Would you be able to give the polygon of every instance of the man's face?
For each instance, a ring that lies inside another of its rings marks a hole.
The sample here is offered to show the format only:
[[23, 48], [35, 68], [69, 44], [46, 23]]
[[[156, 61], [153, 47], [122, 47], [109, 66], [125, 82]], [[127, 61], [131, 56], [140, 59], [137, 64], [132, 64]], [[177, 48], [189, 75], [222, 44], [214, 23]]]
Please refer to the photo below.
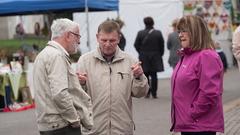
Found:
[[81, 37], [79, 33], [79, 29], [75, 29], [73, 30], [68, 32], [70, 38], [70, 42], [69, 45], [70, 43], [68, 50], [69, 53], [72, 54], [76, 53], [78, 49], [78, 47], [80, 44], [80, 39]]
[[108, 33], [101, 31], [97, 34], [97, 40], [99, 44], [100, 49], [102, 54], [107, 57], [110, 57], [114, 55], [116, 51], [116, 49], [120, 40], [120, 39], [119, 35], [117, 31], [115, 31]]

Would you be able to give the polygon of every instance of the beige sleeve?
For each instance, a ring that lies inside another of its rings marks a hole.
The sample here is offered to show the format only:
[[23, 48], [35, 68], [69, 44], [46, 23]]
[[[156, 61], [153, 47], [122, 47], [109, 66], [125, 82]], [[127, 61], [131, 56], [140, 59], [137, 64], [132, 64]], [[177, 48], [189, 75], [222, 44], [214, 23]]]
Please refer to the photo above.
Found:
[[66, 60], [60, 55], [56, 56], [55, 56], [48, 69], [48, 71], [49, 75], [48, 75], [51, 91], [52, 98], [55, 104], [57, 109], [61, 115], [63, 119], [71, 123], [78, 121], [79, 121], [79, 117], [75, 108], [73, 104], [73, 102], [72, 98], [69, 93], [68, 84], [68, 73]]
[[[84, 65], [84, 61], [83, 57], [80, 56], [80, 57], [77, 63], [77, 72], [86, 73], [87, 73], [87, 72]], [[87, 92], [87, 84], [83, 85], [81, 85], [85, 92]]]
[[233, 55], [234, 55], [238, 63], [238, 67], [240, 67], [240, 25], [235, 31], [233, 35], [232, 44], [233, 42], [232, 47]]
[[149, 89], [148, 81], [145, 75], [144, 74], [138, 79], [134, 79], [133, 81], [132, 96], [135, 97], [139, 98], [145, 96], [146, 96], [147, 93]]
[[233, 49], [233, 53], [237, 60], [240, 60], [240, 31], [235, 31], [233, 35], [233, 41], [232, 39], [233, 47], [232, 45]]

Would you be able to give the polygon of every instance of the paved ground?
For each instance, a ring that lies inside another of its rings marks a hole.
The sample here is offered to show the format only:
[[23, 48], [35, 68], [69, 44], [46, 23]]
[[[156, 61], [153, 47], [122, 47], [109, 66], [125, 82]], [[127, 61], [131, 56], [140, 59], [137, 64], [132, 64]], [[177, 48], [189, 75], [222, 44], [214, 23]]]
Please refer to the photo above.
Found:
[[[135, 135], [172, 135], [169, 131], [170, 125], [170, 79], [160, 79], [159, 82], [158, 99], [151, 99], [153, 98], [147, 99], [143, 98], [139, 99], [133, 99], [133, 109], [135, 124], [136, 126]], [[220, 135], [240, 135], [240, 107], [236, 107], [237, 104], [240, 104], [240, 98], [239, 100], [240, 92], [240, 74], [237, 69], [231, 69], [225, 74], [224, 81], [224, 93], [223, 98], [225, 114], [225, 134]], [[39, 135], [36, 126], [34, 111], [34, 109], [25, 111], [9, 113], [0, 113], [0, 135]]]
[[240, 135], [240, 106], [238, 106], [234, 108], [230, 111], [225, 114], [225, 134], [228, 135]]
[[[158, 93], [159, 99], [135, 99], [134, 102], [134, 108], [136, 128], [136, 135], [170, 135], [169, 129], [171, 125], [170, 122], [170, 88], [169, 79], [164, 79], [166, 80], [159, 80], [159, 89]], [[238, 104], [240, 103], [240, 100], [238, 100], [240, 95], [240, 74], [237, 69], [232, 69], [225, 73], [224, 80], [224, 92], [223, 96], [224, 108], [225, 112], [228, 112]], [[225, 125], [226, 131], [232, 128], [233, 122], [231, 125], [227, 124]], [[231, 134], [227, 132], [223, 135], [240, 135], [240, 134]], [[229, 117], [225, 117], [226, 122], [229, 122]], [[236, 117], [240, 117], [240, 113], [236, 115], [234, 116]], [[226, 115], [229, 113], [225, 113]], [[239, 126], [240, 128], [240, 124], [239, 122]]]

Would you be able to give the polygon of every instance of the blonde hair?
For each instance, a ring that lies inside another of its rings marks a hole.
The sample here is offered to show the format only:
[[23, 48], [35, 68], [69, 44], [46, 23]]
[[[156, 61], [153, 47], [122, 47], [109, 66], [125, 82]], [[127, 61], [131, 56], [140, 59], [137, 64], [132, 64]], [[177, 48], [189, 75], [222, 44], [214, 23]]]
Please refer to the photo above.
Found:
[[211, 38], [211, 36], [206, 23], [201, 17], [197, 16], [189, 15], [190, 16], [185, 16], [179, 19], [177, 26], [177, 29], [180, 30], [184, 30], [188, 32], [190, 39], [190, 48], [193, 50], [212, 49], [214, 49], [214, 43]]
[[105, 21], [99, 25], [98, 29], [98, 33], [102, 31], [103, 32], [110, 33], [114, 31], [117, 31], [118, 34], [120, 34], [120, 26], [115, 21], [111, 20], [107, 20]]

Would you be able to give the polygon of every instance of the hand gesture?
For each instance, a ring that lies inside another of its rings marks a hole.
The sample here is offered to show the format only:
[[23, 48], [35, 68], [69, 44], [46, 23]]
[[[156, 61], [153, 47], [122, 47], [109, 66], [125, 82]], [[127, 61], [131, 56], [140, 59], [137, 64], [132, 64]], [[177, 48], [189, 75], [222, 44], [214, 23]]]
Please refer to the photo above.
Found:
[[81, 85], [85, 85], [86, 83], [87, 78], [87, 74], [85, 73], [77, 72], [78, 78]]
[[140, 61], [135, 64], [131, 66], [132, 71], [135, 78], [139, 78], [143, 73], [143, 70], [141, 66], [141, 61]]

